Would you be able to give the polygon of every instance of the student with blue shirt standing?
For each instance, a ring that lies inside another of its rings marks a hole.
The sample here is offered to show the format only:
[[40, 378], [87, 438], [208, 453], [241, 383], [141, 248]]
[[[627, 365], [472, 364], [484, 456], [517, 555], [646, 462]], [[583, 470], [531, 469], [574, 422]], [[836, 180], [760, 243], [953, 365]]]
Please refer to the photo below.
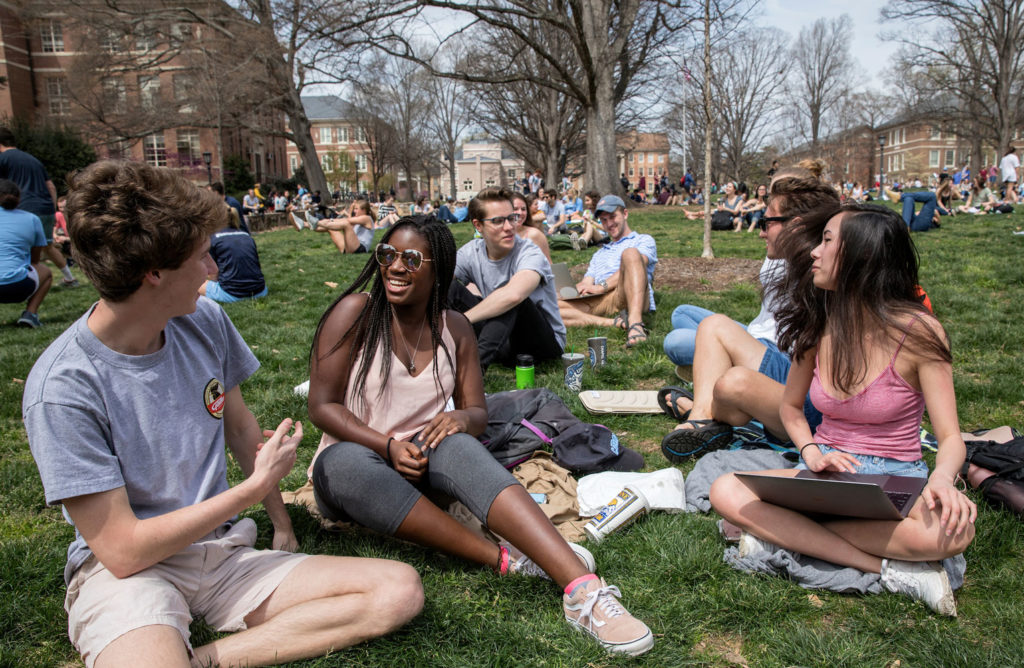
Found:
[[606, 195], [597, 204], [596, 211], [599, 221], [611, 240], [593, 254], [586, 276], [576, 287], [578, 292], [585, 297], [570, 301], [559, 300], [558, 305], [564, 323], [570, 326], [617, 326], [627, 331], [626, 347], [630, 348], [647, 340], [647, 331], [642, 322], [642, 313], [655, 310], [652, 285], [654, 272], [658, 260], [655, 239], [649, 235], [636, 233], [629, 228], [628, 212], [622, 199], [614, 195]]
[[18, 325], [35, 328], [41, 325], [37, 312], [52, 283], [51, 270], [42, 263], [40, 257], [43, 249], [48, 246], [41, 221], [35, 214], [17, 209], [20, 197], [20, 191], [17, 184], [3, 178], [0, 182], [0, 303], [10, 303], [27, 302], [26, 307], [17, 321]]

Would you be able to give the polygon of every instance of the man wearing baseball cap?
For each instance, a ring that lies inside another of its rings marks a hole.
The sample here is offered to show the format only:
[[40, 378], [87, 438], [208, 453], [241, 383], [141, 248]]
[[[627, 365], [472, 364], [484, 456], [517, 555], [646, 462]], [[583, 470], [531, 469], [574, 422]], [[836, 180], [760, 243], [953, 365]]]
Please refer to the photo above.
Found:
[[575, 286], [581, 297], [570, 301], [559, 299], [559, 310], [566, 326], [617, 326], [627, 331], [626, 347], [630, 348], [648, 339], [642, 319], [643, 312], [655, 310], [652, 285], [657, 258], [656, 242], [652, 236], [632, 231], [628, 224], [628, 212], [622, 199], [614, 195], [606, 195], [600, 199], [596, 207], [596, 216], [611, 240], [595, 252], [583, 280]]

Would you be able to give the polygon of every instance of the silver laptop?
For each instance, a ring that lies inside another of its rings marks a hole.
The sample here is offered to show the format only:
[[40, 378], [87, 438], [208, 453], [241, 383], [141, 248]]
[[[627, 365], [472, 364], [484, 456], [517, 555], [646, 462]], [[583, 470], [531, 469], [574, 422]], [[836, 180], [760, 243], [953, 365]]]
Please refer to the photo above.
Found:
[[571, 300], [580, 298], [581, 296], [576, 288], [576, 282], [572, 279], [567, 263], [553, 263], [551, 266], [555, 281], [555, 285], [559, 298], [566, 300]]
[[802, 469], [794, 478], [756, 473], [736, 473], [737, 478], [758, 495], [761, 500], [805, 513], [873, 519], [899, 520], [905, 518], [927, 482], [926, 478], [834, 472], [816, 473]]

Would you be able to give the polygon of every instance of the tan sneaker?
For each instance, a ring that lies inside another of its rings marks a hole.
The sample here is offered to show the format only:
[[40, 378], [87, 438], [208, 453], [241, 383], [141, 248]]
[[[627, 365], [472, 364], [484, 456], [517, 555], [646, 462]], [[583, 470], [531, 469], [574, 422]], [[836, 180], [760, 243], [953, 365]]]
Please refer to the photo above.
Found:
[[584, 582], [575, 589], [572, 596], [563, 595], [563, 607], [566, 620], [578, 629], [590, 634], [609, 652], [637, 656], [651, 649], [654, 643], [653, 634], [645, 624], [631, 615], [618, 600], [621, 594], [617, 587], [607, 585], [603, 579], [597, 578]]

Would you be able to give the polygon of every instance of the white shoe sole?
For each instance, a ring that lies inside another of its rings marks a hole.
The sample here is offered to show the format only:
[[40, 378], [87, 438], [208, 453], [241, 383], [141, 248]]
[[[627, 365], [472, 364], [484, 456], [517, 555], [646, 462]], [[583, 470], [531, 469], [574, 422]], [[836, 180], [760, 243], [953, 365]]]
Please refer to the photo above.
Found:
[[630, 656], [638, 656], [643, 654], [650, 650], [654, 644], [654, 637], [652, 632], [648, 629], [647, 634], [640, 638], [626, 643], [610, 643], [602, 640], [578, 621], [566, 616], [566, 621], [570, 623], [576, 630], [589, 636], [599, 643], [607, 652], [618, 654], [624, 654]]

